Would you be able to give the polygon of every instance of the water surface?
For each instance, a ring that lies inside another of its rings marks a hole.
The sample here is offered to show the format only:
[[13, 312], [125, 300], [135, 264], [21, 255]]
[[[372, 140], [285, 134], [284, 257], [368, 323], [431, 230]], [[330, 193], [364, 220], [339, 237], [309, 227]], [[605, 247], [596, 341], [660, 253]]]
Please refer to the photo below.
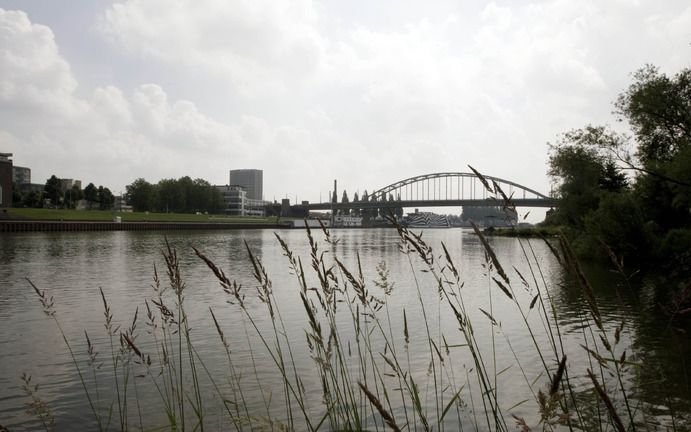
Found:
[[[155, 355], [155, 345], [147, 333], [145, 299], [156, 298], [152, 288], [155, 266], [164, 287], [167, 283], [162, 253], [166, 238], [179, 255], [185, 287], [184, 302], [195, 347], [220, 389], [230, 391], [227, 358], [208, 310], [212, 307], [230, 344], [235, 365], [242, 373], [249, 403], [261, 418], [266, 412], [260, 392], [273, 398], [267, 416], [286, 417], [281, 401], [282, 385], [277, 369], [241, 311], [190, 247], [196, 246], [242, 287], [246, 307], [261, 331], [271, 335], [271, 322], [266, 304], [259, 302], [247, 247], [261, 260], [272, 282], [273, 295], [294, 354], [296, 369], [306, 385], [308, 410], [318, 419], [324, 411], [319, 378], [304, 337], [309, 323], [300, 297], [298, 282], [271, 229], [221, 232], [139, 232], [23, 233], [2, 235], [0, 244], [0, 423], [12, 430], [31, 430], [40, 425], [25, 411], [28, 398], [21, 387], [20, 374], [27, 373], [40, 385], [38, 395], [52, 408], [58, 430], [72, 430], [77, 426], [95, 427], [94, 421], [74, 364], [55, 322], [46, 316], [27, 278], [54, 298], [55, 314], [93, 391], [93, 375], [87, 363], [85, 329], [98, 352], [99, 406], [106, 407], [114, 400], [110, 343], [104, 324], [104, 307], [99, 289], [103, 290], [121, 332], [130, 326], [138, 308], [135, 332], [142, 350]], [[582, 344], [585, 339], [597, 346], [598, 339], [584, 324], [590, 314], [581, 291], [570, 283], [544, 242], [492, 237], [490, 241], [510, 279], [513, 292], [534, 332], [532, 338], [515, 303], [506, 297], [491, 278], [498, 277], [477, 237], [467, 230], [427, 230], [422, 237], [433, 249], [434, 267], [442, 269], [445, 259], [440, 243], [444, 242], [460, 275], [461, 294], [491, 376], [497, 371], [498, 398], [503, 409], [536, 423], [537, 410], [532, 393], [548, 385], [542, 361], [552, 370], [557, 366], [539, 309], [553, 301], [560, 326], [550, 329], [561, 336], [575, 390], [591, 398], [585, 370], [591, 366]], [[368, 291], [388, 303], [378, 314], [383, 323], [391, 322], [390, 337], [408, 371], [421, 386], [422, 402], [433, 418], [438, 409], [431, 369], [428, 335], [441, 347], [451, 346], [446, 357], [448, 375], [440, 380], [450, 387], [461, 388], [474, 367], [470, 357], [461, 345], [465, 343], [451, 310], [440, 295], [434, 276], [416, 254], [401, 253], [398, 233], [393, 229], [334, 230], [331, 244], [323, 242], [324, 234], [313, 231], [328, 264], [336, 257], [356, 274], [358, 256]], [[603, 268], [588, 268], [605, 329], [610, 336], [624, 323], [617, 354], [626, 350], [632, 364], [625, 375], [641, 423], [655, 429], [657, 424], [688, 419], [690, 408], [688, 365], [690, 336], [676, 332], [660, 311], [652, 282], [635, 282], [631, 288], [622, 285], [622, 279]], [[138, 429], [140, 414], [145, 428], [165, 424], [165, 417], [149, 377], [132, 378], [145, 405], [128, 407], [131, 428]], [[455, 430], [461, 425], [484, 430], [477, 393], [472, 399], [472, 379], [460, 396], [461, 407], [440, 426]], [[304, 266], [309, 286], [318, 287], [318, 281], [310, 267], [310, 248], [304, 230], [287, 230], [278, 232]], [[211, 429], [229, 429], [220, 399], [206, 377], [201, 379]], [[340, 303], [339, 328], [342, 341], [356, 347], [353, 323], [346, 304]], [[375, 285], [383, 262], [394, 290], [387, 296]], [[373, 352], [388, 352], [382, 337], [373, 332]], [[405, 344], [402, 311], [406, 311], [410, 344]], [[544, 303], [528, 308], [539, 289], [543, 292]], [[393, 401], [394, 413], [402, 416], [404, 408]], [[351, 358], [353, 371], [359, 368], [356, 354]], [[546, 358], [541, 359], [533, 345], [537, 343]]]

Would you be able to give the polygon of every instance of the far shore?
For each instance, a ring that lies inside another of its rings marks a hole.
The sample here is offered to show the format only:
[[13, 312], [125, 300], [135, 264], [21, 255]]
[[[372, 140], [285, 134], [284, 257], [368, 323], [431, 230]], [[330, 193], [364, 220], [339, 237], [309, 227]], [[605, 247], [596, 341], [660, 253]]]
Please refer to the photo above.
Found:
[[247, 217], [220, 215], [165, 213], [135, 212], [120, 212], [109, 210], [34, 209], [24, 208], [10, 208], [0, 210], [0, 232], [71, 231], [128, 231], [161, 230], [214, 229], [244, 229], [285, 228], [293, 226], [292, 219], [273, 217]]
[[539, 238], [554, 237], [560, 235], [560, 229], [557, 227], [542, 227], [535, 226], [531, 227], [505, 227], [497, 228], [493, 227], [484, 229], [483, 233], [487, 236], [516, 237]]
[[88, 222], [113, 222], [118, 220], [122, 222], [190, 222], [209, 224], [210, 223], [237, 224], [274, 224], [287, 219], [275, 217], [258, 217], [200, 214], [137, 212], [122, 212], [110, 210], [89, 210], [55, 209], [15, 208], [8, 208], [1, 211], [0, 220], [41, 221], [65, 221]]

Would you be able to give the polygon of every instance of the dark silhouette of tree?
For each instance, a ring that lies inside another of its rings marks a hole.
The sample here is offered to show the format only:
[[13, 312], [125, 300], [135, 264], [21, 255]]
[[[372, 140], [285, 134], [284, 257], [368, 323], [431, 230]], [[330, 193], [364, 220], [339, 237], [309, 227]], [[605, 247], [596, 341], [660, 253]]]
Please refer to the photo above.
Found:
[[[371, 214], [370, 209], [366, 208], [361, 208], [360, 211], [361, 215], [363, 218], [363, 224], [368, 224], [371, 218]], [[361, 198], [360, 202], [366, 203], [370, 201], [369, 196], [367, 190], [365, 189]]]
[[636, 155], [646, 169], [656, 169], [661, 162], [669, 162], [681, 151], [691, 145], [691, 68], [684, 69], [670, 78], [651, 65], [647, 65], [633, 74], [634, 82], [618, 98], [615, 105], [620, 116], [627, 121], [633, 130], [637, 144]]
[[[356, 208], [354, 208], [351, 212], [352, 215], [355, 216], [361, 216], [361, 212], [360, 209]], [[353, 203], [355, 203], [359, 202], [358, 192], [355, 192], [353, 198]]]
[[93, 183], [89, 183], [84, 189], [84, 199], [86, 200], [88, 208], [91, 209], [93, 208], [94, 204], [98, 202], [98, 191]]
[[[646, 66], [633, 74], [633, 82], [617, 99], [615, 106], [620, 119], [630, 125], [633, 136], [619, 134], [604, 126], [589, 126], [565, 133], [555, 145], [550, 145], [549, 174], [557, 182], [556, 194], [560, 205], [547, 217], [547, 222], [565, 226], [577, 250], [591, 256], [602, 253], [604, 242], [617, 254], [636, 260], [644, 260], [656, 253], [661, 260], [665, 255], [682, 256], [691, 246], [679, 240], [691, 238], [691, 234], [682, 234], [691, 228], [691, 117], [691, 69], [687, 68], [672, 76], [667, 76], [652, 66]], [[624, 175], [623, 169], [636, 174], [629, 179]]]
[[[344, 189], [341, 201], [341, 203], [346, 204], [350, 203], [347, 193], [348, 192]], [[350, 210], [348, 209], [343, 209], [339, 212], [343, 215], [348, 215], [350, 214]]]
[[99, 205], [99, 210], [109, 210], [113, 208], [114, 200], [114, 196], [110, 190], [107, 187], [99, 186], [97, 192], [97, 201]]
[[157, 207], [159, 211], [168, 213], [169, 212], [180, 212], [184, 207], [184, 194], [178, 186], [176, 179], [163, 179], [157, 183], [158, 194]]
[[74, 184], [71, 189], [68, 190], [65, 194], [65, 207], [72, 208], [72, 209], [76, 208], [77, 203], [84, 198], [84, 193], [78, 185]]
[[44, 191], [47, 198], [50, 199], [52, 205], [56, 207], [60, 204], [60, 200], [63, 195], [61, 187], [61, 180], [54, 175], [52, 175], [47, 181], [44, 187]]
[[23, 201], [24, 197], [24, 195], [19, 189], [17, 184], [13, 182], [12, 193], [12, 203], [13, 207], [17, 207], [21, 205]]
[[133, 207], [133, 210], [139, 212], [153, 211], [155, 206], [155, 187], [143, 178], [138, 178], [132, 183], [126, 186], [126, 202]]
[[[401, 219], [403, 216], [403, 209], [401, 206], [397, 206], [394, 211], [394, 215], [395, 215], [397, 219]], [[398, 195], [397, 193], [396, 201], [401, 201], [401, 197], [400, 192]]]
[[127, 192], [127, 201], [137, 211], [150, 211], [169, 212], [190, 213], [201, 212], [218, 213], [222, 211], [224, 203], [221, 193], [207, 181], [199, 178], [192, 180], [188, 175], [177, 179], [164, 179], [155, 184], [148, 183], [145, 179], [141, 178], [126, 186]]
[[30, 191], [24, 195], [22, 203], [27, 207], [34, 208], [43, 208], [43, 193], [39, 191]]

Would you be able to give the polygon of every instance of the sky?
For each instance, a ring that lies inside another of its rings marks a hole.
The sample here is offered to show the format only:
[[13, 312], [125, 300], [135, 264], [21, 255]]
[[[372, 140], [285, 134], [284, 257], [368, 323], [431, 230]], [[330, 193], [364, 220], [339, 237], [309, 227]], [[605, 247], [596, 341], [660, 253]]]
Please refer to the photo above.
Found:
[[691, 2], [684, 0], [407, 1], [213, 0], [69, 0], [0, 0], [0, 151], [13, 153], [14, 164], [31, 168], [33, 183], [43, 183], [52, 175], [108, 187], [117, 195], [138, 177], [154, 183], [164, 178], [203, 178], [214, 184], [228, 184], [228, 170], [251, 168], [264, 170], [264, 199], [316, 200], [325, 199], [336, 178], [340, 190], [361, 194], [410, 177], [437, 172], [468, 172], [468, 164], [485, 174], [504, 178], [548, 194], [551, 182], [547, 174], [548, 145], [565, 132], [591, 124], [627, 129], [612, 113], [614, 100], [631, 82], [631, 74], [648, 63], [671, 75], [691, 65]]

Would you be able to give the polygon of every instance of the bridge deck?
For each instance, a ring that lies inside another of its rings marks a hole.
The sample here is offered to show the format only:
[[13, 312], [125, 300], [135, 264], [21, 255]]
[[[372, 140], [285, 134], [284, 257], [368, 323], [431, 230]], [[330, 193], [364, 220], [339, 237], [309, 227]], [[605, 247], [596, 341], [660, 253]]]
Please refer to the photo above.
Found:
[[[448, 200], [406, 200], [366, 202], [332, 203], [313, 203], [306, 205], [309, 210], [353, 209], [382, 208], [408, 208], [415, 207], [419, 208], [430, 207], [494, 207], [503, 205], [503, 201], [495, 199], [450, 199]], [[556, 200], [549, 198], [517, 198], [510, 201], [517, 207], [536, 207], [551, 208], [556, 206]]]

